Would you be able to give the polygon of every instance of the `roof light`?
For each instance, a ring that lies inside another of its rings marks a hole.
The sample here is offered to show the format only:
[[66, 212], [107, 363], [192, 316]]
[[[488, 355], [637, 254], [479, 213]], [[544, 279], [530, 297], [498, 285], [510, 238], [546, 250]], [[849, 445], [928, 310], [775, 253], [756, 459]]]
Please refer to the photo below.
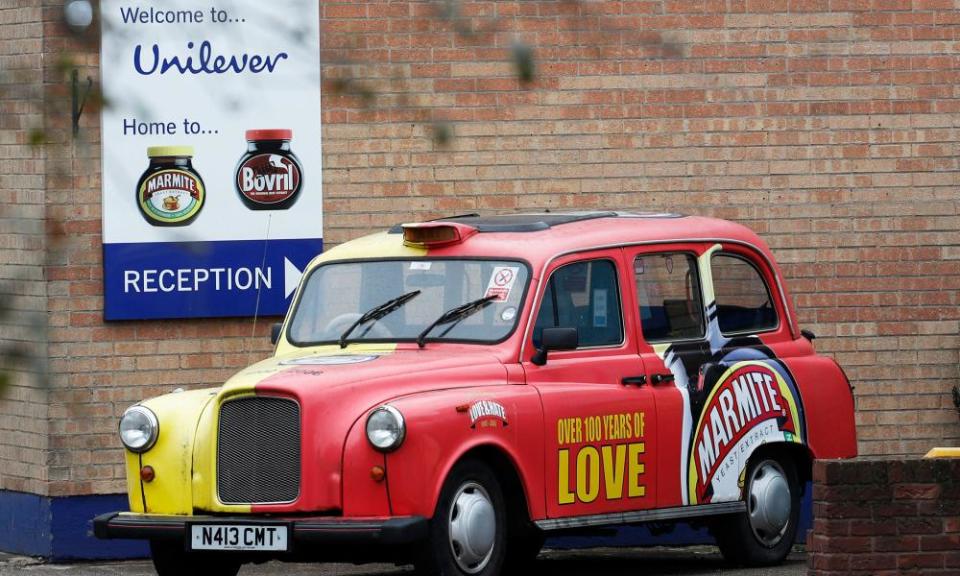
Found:
[[476, 228], [464, 224], [453, 222], [429, 222], [425, 223], [403, 224], [403, 240], [406, 245], [438, 247], [460, 243], [477, 232]]

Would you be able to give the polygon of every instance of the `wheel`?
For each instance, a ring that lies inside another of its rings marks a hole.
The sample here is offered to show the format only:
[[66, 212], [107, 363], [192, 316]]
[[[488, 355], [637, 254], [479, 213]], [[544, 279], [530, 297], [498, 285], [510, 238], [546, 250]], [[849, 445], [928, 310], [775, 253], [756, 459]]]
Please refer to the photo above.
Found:
[[234, 558], [216, 553], [194, 553], [185, 551], [182, 543], [177, 541], [157, 540], [150, 540], [151, 557], [158, 576], [182, 576], [194, 574], [206, 576], [236, 576], [240, 569], [242, 563]]
[[782, 562], [789, 553], [795, 540], [799, 521], [800, 493], [795, 466], [791, 461], [772, 458], [760, 458], [748, 465], [744, 483], [745, 500], [747, 509], [744, 513], [722, 518], [714, 527], [714, 534], [723, 556], [734, 564], [749, 566], [765, 566]]
[[443, 486], [434, 515], [430, 522], [429, 538], [417, 563], [418, 572], [443, 576], [485, 576], [499, 574], [503, 568], [506, 556], [507, 509], [500, 484], [490, 467], [478, 460], [465, 460], [454, 466]]

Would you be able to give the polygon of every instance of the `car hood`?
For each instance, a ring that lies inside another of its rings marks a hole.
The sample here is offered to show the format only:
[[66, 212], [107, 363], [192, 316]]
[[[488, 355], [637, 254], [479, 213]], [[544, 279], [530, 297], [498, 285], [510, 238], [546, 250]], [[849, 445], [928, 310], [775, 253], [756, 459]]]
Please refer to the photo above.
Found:
[[[262, 512], [311, 512], [342, 509], [341, 488], [345, 444], [353, 428], [361, 423], [372, 408], [399, 397], [429, 391], [505, 384], [507, 380], [507, 369], [494, 355], [477, 347], [465, 346], [450, 347], [433, 345], [421, 350], [414, 345], [383, 347], [351, 346], [343, 351], [334, 346], [270, 358], [251, 366], [232, 377], [218, 393], [218, 400], [207, 409], [204, 428], [209, 430], [208, 439], [214, 435], [216, 406], [233, 398], [251, 396], [280, 396], [295, 399], [300, 407], [302, 464], [300, 495], [296, 502], [279, 506], [267, 505], [254, 506], [252, 510]], [[195, 473], [207, 462], [212, 467], [214, 447], [209, 439], [198, 444], [194, 466]]]
[[270, 394], [291, 395], [303, 400], [336, 396], [342, 401], [369, 405], [396, 397], [426, 391], [484, 385], [502, 385], [506, 379], [506, 369], [496, 356], [482, 349], [429, 347], [422, 349], [412, 346], [373, 347], [351, 348], [329, 347], [269, 358], [245, 369], [228, 380], [223, 389], [228, 394], [235, 389]]

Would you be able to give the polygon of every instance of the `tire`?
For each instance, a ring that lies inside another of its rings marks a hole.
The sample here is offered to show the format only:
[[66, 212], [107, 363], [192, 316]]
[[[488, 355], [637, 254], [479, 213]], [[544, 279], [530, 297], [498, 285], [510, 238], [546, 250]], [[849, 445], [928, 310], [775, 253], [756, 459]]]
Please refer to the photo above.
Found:
[[205, 576], [236, 576], [240, 569], [241, 561], [226, 555], [215, 553], [198, 553], [185, 551], [182, 541], [150, 540], [151, 557], [158, 576], [187, 576], [195, 574]]
[[768, 457], [760, 457], [748, 465], [744, 481], [744, 499], [747, 505], [747, 512], [722, 518], [715, 523], [713, 532], [724, 558], [733, 564], [745, 566], [767, 566], [781, 563], [789, 553], [796, 538], [800, 508], [800, 490], [795, 466], [791, 460]]
[[501, 573], [505, 565], [507, 540], [506, 535], [508, 525], [507, 508], [500, 483], [491, 468], [481, 461], [470, 459], [459, 462], [454, 466], [443, 485], [434, 515], [430, 522], [429, 537], [416, 564], [418, 573], [442, 576], [492, 576]]

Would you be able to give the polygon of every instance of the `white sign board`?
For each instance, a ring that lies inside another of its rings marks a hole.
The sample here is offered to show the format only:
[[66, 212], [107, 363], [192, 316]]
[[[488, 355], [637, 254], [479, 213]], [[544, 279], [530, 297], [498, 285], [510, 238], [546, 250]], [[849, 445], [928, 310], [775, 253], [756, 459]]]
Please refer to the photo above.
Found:
[[183, 0], [102, 0], [101, 5], [102, 33], [101, 71], [105, 104], [102, 115], [104, 283], [106, 319], [236, 316], [285, 313], [291, 289], [305, 263], [322, 249], [322, 223], [319, 2], [231, 0], [200, 4]]

